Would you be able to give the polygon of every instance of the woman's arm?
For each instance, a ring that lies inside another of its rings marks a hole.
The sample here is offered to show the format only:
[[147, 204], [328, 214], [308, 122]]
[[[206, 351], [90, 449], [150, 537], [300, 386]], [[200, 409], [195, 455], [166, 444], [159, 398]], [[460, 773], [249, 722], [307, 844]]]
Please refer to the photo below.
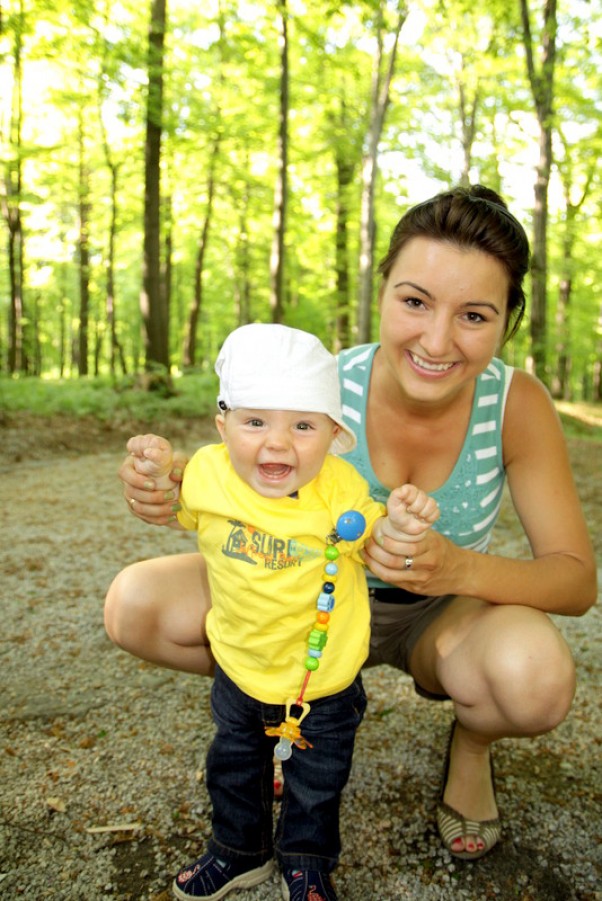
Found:
[[[538, 381], [520, 371], [515, 373], [508, 398], [503, 431], [504, 457], [512, 500], [531, 547], [533, 559], [516, 559], [462, 549], [431, 530], [413, 549], [409, 545], [385, 546], [385, 550], [402, 555], [396, 559], [372, 543], [367, 547], [366, 562], [377, 577], [419, 593], [434, 594], [450, 593], [478, 597], [497, 604], [521, 604], [552, 613], [578, 615], [585, 613], [596, 600], [596, 570], [593, 550], [572, 475], [565, 441], [555, 409], [546, 391]], [[413, 554], [414, 564], [411, 571], [402, 571], [404, 554]]]

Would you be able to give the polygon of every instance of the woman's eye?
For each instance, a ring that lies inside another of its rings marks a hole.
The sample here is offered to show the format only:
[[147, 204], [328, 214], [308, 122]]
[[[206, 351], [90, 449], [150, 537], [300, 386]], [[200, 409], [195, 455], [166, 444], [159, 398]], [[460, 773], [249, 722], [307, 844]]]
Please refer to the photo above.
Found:
[[479, 313], [475, 312], [466, 312], [466, 318], [469, 322], [474, 323], [479, 323], [487, 321], [483, 315]]
[[424, 306], [424, 302], [419, 298], [409, 297], [404, 299], [405, 305], [412, 309], [419, 309]]

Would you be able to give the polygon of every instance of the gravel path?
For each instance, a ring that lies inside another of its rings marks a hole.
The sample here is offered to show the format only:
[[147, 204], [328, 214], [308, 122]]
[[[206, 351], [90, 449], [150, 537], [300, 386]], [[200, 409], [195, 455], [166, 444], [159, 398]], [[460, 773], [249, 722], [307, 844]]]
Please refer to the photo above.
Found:
[[[26, 454], [17, 465], [13, 451], [0, 458], [2, 504], [0, 686], [1, 745], [0, 750], [0, 898], [167, 901], [172, 873], [201, 849], [209, 829], [209, 805], [203, 781], [204, 756], [211, 737], [208, 681], [146, 665], [115, 649], [104, 635], [101, 600], [114, 573], [133, 560], [193, 548], [193, 537], [150, 528], [126, 516], [115, 474], [122, 453], [107, 440], [108, 451], [63, 459], [50, 453]], [[602, 898], [602, 823], [600, 694], [602, 650], [602, 613], [597, 607], [581, 619], [556, 619], [576, 654], [579, 683], [575, 705], [567, 721], [552, 735], [528, 741], [505, 740], [498, 744], [495, 756], [499, 804], [504, 824], [503, 842], [477, 864], [454, 862], [438, 843], [433, 818], [452, 705], [429, 703], [415, 696], [409, 679], [383, 666], [365, 673], [369, 710], [358, 737], [353, 771], [342, 809], [344, 853], [336, 877], [340, 901], [400, 901], [404, 899], [520, 899], [524, 901], [591, 901]], [[599, 535], [600, 497], [594, 478], [601, 457], [599, 444], [573, 447], [579, 487], [594, 531]], [[497, 546], [507, 551], [520, 551], [524, 544], [507, 512], [502, 519]], [[233, 895], [241, 901], [269, 901], [280, 897], [276, 876], [262, 887]]]

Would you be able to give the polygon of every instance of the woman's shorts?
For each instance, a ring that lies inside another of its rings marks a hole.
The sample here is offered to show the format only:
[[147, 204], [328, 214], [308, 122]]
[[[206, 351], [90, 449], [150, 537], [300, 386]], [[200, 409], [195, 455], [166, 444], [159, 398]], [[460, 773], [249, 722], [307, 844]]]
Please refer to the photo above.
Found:
[[[370, 588], [371, 619], [371, 636], [369, 657], [363, 666], [367, 667], [383, 664], [388, 664], [411, 675], [409, 664], [411, 654], [417, 642], [427, 627], [438, 618], [454, 599], [455, 595], [431, 596], [417, 595], [398, 588]], [[448, 696], [431, 693], [415, 683], [416, 692], [426, 698], [434, 700], [447, 700]]]

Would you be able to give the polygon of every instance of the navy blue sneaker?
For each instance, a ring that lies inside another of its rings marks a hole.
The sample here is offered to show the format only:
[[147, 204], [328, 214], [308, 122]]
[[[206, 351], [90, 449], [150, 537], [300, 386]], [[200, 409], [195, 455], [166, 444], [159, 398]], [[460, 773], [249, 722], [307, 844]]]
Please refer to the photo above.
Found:
[[237, 889], [249, 888], [259, 884], [269, 878], [273, 869], [273, 861], [269, 860], [260, 867], [251, 869], [241, 870], [241, 864], [221, 859], [208, 852], [195, 862], [181, 869], [176, 876], [172, 885], [173, 895], [179, 899], [186, 899], [195, 898], [207, 901], [217, 901], [222, 898], [232, 890]]
[[337, 901], [337, 896], [332, 884], [328, 873], [312, 870], [293, 869], [285, 871], [282, 876], [282, 894], [284, 901]]

